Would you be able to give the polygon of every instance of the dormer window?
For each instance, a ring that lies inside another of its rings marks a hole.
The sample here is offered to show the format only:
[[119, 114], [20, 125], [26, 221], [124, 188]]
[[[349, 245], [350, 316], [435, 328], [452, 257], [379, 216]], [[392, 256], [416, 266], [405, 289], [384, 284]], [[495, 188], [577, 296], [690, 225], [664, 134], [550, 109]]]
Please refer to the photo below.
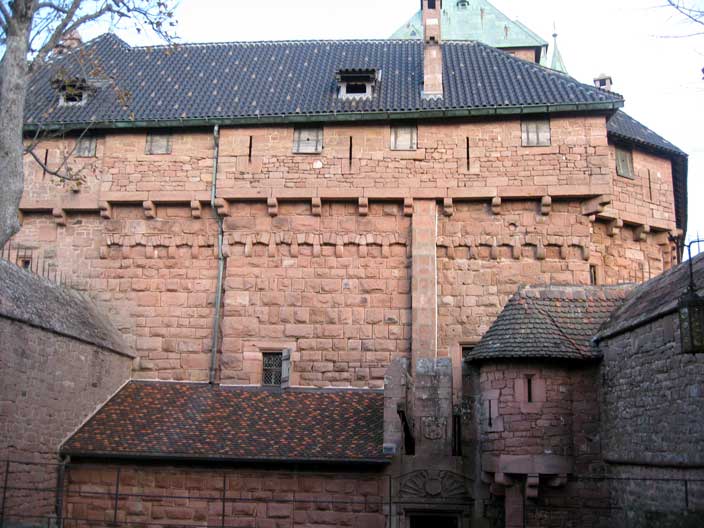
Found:
[[341, 99], [363, 99], [373, 97], [376, 85], [380, 78], [380, 73], [373, 69], [346, 69], [338, 72], [336, 77], [339, 85], [338, 94]]
[[60, 95], [60, 106], [79, 106], [85, 104], [87, 97], [87, 85], [84, 80], [77, 79], [73, 80], [68, 80], [56, 81], [54, 84], [58, 90]]

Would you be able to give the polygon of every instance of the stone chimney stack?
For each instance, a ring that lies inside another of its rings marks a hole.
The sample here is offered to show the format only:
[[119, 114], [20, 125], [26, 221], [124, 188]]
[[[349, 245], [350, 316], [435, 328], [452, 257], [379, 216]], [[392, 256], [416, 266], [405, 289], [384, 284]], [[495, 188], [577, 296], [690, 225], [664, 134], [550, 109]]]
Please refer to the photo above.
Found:
[[441, 41], [442, 0], [422, 0], [422, 16], [424, 36], [424, 79], [423, 96], [427, 98], [441, 98], [443, 95], [443, 62]]
[[605, 74], [601, 74], [594, 79], [594, 85], [598, 88], [600, 88], [606, 91], [612, 91], [613, 80], [612, 80], [611, 76]]

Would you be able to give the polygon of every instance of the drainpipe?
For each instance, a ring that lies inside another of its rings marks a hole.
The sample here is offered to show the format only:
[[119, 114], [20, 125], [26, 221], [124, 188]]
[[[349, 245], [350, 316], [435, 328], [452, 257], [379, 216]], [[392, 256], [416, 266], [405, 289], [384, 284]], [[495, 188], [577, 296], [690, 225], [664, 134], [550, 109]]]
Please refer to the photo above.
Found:
[[223, 282], [225, 262], [223, 251], [224, 234], [223, 219], [219, 214], [215, 203], [217, 192], [217, 182], [219, 151], [219, 125], [215, 125], [213, 132], [214, 144], [213, 165], [213, 169], [211, 191], [211, 207], [215, 215], [218, 226], [217, 246], [218, 256], [218, 269], [216, 290], [215, 311], [213, 324], [209, 381], [211, 385], [215, 385], [215, 381], [217, 366], [217, 355], [220, 338], [220, 323], [222, 299]]

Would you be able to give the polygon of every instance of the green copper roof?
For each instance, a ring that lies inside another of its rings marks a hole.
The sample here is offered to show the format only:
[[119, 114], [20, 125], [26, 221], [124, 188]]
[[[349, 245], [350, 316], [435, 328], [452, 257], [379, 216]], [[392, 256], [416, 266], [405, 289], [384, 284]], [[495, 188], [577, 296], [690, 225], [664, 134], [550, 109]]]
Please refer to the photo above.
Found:
[[567, 69], [557, 44], [557, 34], [553, 34], [554, 41], [552, 53], [552, 57], [550, 63], [550, 68], [556, 71], [564, 73], [568, 73]]
[[[476, 40], [496, 48], [547, 47], [547, 43], [532, 31], [519, 22], [511, 20], [486, 0], [444, 0], [442, 10], [442, 40]], [[397, 30], [390, 38], [394, 39], [419, 39], [423, 36], [421, 11], [418, 11], [411, 19]]]

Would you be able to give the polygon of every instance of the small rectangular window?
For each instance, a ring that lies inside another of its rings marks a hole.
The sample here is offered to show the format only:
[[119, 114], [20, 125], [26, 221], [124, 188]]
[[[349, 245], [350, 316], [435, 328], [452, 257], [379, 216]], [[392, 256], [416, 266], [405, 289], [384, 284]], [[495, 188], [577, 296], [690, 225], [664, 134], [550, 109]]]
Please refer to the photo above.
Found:
[[631, 179], [635, 179], [635, 175], [633, 165], [633, 155], [632, 151], [624, 148], [616, 147], [616, 159], [617, 173], [619, 176]]
[[148, 133], [146, 143], [145, 153], [151, 155], [166, 154], [170, 154], [172, 150], [172, 139], [171, 134], [157, 133]]
[[400, 125], [391, 127], [391, 150], [399, 150], [412, 151], [417, 149], [417, 126], [413, 125]]
[[526, 396], [528, 404], [533, 402], [533, 379], [531, 375], [527, 375], [526, 378]]
[[551, 136], [550, 121], [546, 119], [542, 120], [526, 120], [521, 123], [522, 131], [522, 144], [524, 147], [539, 146], [551, 146]]
[[82, 137], [77, 140], [75, 151], [75, 157], [96, 157], [96, 148], [97, 142], [95, 137]]
[[303, 154], [320, 153], [323, 149], [323, 128], [296, 128], [294, 131], [293, 153]]
[[262, 385], [269, 386], [281, 386], [282, 380], [282, 374], [283, 358], [281, 352], [265, 352], [263, 356]]

